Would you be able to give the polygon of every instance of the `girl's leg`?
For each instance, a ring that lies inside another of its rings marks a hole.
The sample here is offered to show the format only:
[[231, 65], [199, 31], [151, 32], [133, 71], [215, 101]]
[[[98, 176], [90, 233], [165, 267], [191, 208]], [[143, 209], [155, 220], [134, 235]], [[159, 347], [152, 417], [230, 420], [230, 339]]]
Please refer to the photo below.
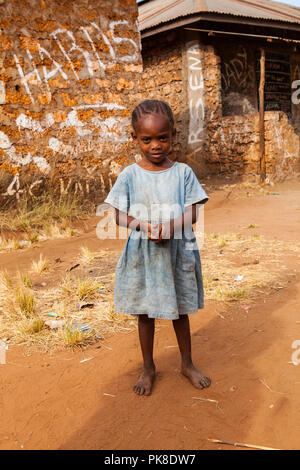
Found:
[[138, 323], [139, 337], [142, 353], [144, 364], [144, 369], [142, 374], [138, 381], [133, 388], [136, 393], [140, 395], [150, 395], [152, 386], [155, 376], [155, 365], [153, 359], [153, 349], [154, 333], [155, 321], [146, 315], [139, 315], [138, 319]]
[[209, 386], [211, 382], [210, 378], [203, 375], [200, 371], [195, 368], [192, 361], [191, 352], [191, 340], [189, 320], [188, 315], [180, 315], [178, 320], [173, 320], [173, 325], [176, 335], [181, 355], [182, 363], [182, 367], [181, 371], [192, 383], [196, 387], [201, 389]]

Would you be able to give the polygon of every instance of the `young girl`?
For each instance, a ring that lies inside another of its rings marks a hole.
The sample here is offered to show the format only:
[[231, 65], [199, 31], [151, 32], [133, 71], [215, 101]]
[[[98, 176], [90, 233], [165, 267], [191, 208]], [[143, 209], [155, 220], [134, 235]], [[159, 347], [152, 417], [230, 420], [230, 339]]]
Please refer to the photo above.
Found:
[[[116, 209], [116, 223], [121, 226], [129, 227], [131, 231], [116, 267], [115, 284], [115, 308], [117, 312], [137, 315], [140, 344], [144, 363], [144, 371], [133, 389], [138, 395], [150, 395], [155, 376], [155, 366], [153, 358], [154, 323], [156, 318], [168, 319], [172, 320], [178, 343], [182, 361], [181, 371], [191, 382], [194, 386], [201, 389], [209, 386], [211, 381], [193, 366], [191, 354], [191, 339], [188, 314], [196, 313], [200, 309], [204, 308], [202, 271], [200, 257], [192, 226], [197, 217], [196, 204], [207, 203], [208, 197], [190, 167], [186, 164], [172, 161], [168, 158], [176, 133], [173, 114], [169, 105], [162, 101], [152, 100], [145, 100], [136, 107], [132, 114], [133, 139], [138, 145], [143, 155], [142, 160], [126, 167], [120, 174], [105, 201]], [[193, 239], [187, 239], [186, 229], [190, 229]]]

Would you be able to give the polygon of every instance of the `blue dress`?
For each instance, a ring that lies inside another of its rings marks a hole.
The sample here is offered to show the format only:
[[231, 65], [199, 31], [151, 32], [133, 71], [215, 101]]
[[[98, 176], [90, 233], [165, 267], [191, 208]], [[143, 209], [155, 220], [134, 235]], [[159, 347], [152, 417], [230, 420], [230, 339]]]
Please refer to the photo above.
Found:
[[[136, 315], [145, 314], [150, 318], [178, 319], [180, 314], [187, 314], [196, 313], [199, 309], [204, 308], [204, 295], [201, 262], [198, 247], [193, 228], [191, 227], [184, 234], [168, 240], [162, 244], [157, 244], [147, 238], [144, 232], [132, 230], [127, 239], [125, 246], [116, 266], [114, 299], [116, 312]], [[196, 203], [205, 203], [209, 199], [191, 168], [184, 163], [175, 162], [171, 168], [159, 171], [149, 171], [142, 168], [136, 163], [128, 166], [120, 174], [104, 202], [140, 220], [155, 222], [164, 222], [182, 215], [186, 207]]]

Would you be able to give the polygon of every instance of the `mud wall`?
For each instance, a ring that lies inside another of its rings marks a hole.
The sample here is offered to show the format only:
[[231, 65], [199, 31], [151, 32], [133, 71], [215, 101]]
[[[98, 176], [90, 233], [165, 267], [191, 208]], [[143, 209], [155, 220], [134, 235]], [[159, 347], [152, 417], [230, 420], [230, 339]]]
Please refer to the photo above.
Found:
[[[211, 45], [205, 44], [202, 38], [196, 39], [188, 36], [185, 41], [184, 50], [188, 53], [184, 56], [187, 64], [186, 68], [184, 89], [188, 90], [187, 98], [192, 97], [192, 99], [187, 99], [187, 116], [188, 128], [187, 126], [186, 160], [200, 178], [210, 173], [212, 168], [208, 165], [211, 153], [210, 134], [210, 127], [212, 123], [219, 123], [222, 115], [221, 89], [219, 85], [221, 79], [220, 62]], [[199, 128], [197, 131], [197, 123], [199, 123]]]
[[227, 39], [227, 41], [217, 42], [217, 53], [222, 58], [221, 63], [221, 72], [222, 80], [221, 84], [222, 102], [222, 112], [223, 116], [232, 115], [241, 115], [254, 113], [258, 111], [257, 102], [257, 96], [255, 74], [255, 59], [254, 50], [238, 42], [233, 42]]
[[297, 135], [300, 135], [300, 95], [299, 91], [300, 85], [300, 52], [291, 54], [291, 77], [292, 83], [296, 83], [297, 88], [293, 88], [292, 93], [293, 91], [294, 98], [292, 101], [292, 123], [296, 131]]
[[50, 183], [58, 182], [61, 191], [81, 191], [84, 197], [95, 192], [99, 201], [110, 188], [115, 177], [123, 167], [131, 161], [133, 149], [128, 146], [130, 116], [134, 100], [132, 93], [138, 86], [142, 70], [139, 35], [137, 25], [137, 8], [135, 0], [69, 0], [62, 2], [58, 0], [1, 0], [0, 5], [0, 200], [16, 199], [24, 190], [31, 194], [37, 194]]
[[165, 35], [161, 35], [158, 40], [154, 38], [145, 39], [142, 45], [143, 71], [139, 90], [134, 97], [137, 103], [145, 99], [157, 99], [165, 101], [170, 105], [173, 111], [176, 122], [177, 134], [176, 143], [174, 147], [174, 158], [179, 159], [184, 152], [185, 146], [185, 119], [184, 98], [183, 91], [181, 42], [174, 33]]
[[[220, 89], [221, 103], [221, 113], [216, 101], [211, 107], [211, 117], [207, 123], [207, 153], [206, 166], [209, 173], [231, 173], [244, 179], [259, 179], [259, 164], [260, 158], [258, 101], [255, 76], [255, 61], [254, 50], [259, 48], [260, 44], [249, 45], [240, 42], [234, 46], [230, 41], [227, 46], [222, 45], [217, 40], [212, 47], [217, 58], [218, 68], [213, 70], [211, 63], [205, 64], [211, 71], [210, 75], [215, 78], [214, 88]], [[274, 181], [282, 181], [287, 178], [300, 177], [300, 105], [291, 104], [292, 115], [290, 117], [282, 111], [265, 111], [265, 152], [267, 176]], [[268, 46], [267, 50], [271, 52], [289, 54], [291, 67], [291, 83], [298, 78], [300, 71], [300, 55], [293, 52], [290, 46], [277, 46], [272, 48]], [[212, 109], [216, 106], [216, 112]]]
[[[244, 179], [259, 179], [259, 123], [255, 69], [254, 45], [250, 46], [247, 42], [214, 41], [202, 35], [181, 33], [162, 34], [154, 38], [144, 38], [142, 52], [144, 67], [141, 92], [137, 97], [143, 99], [150, 97], [162, 99], [169, 102], [175, 112], [177, 120], [178, 136], [175, 154], [176, 159], [187, 162], [196, 171], [198, 178], [210, 174], [233, 174]], [[292, 116], [289, 120], [287, 115], [280, 111], [267, 111], [265, 118], [265, 136], [267, 175], [274, 180], [281, 180], [291, 177], [300, 176], [300, 150], [299, 146], [300, 126], [300, 105], [292, 104]], [[300, 80], [300, 54], [293, 52], [289, 46], [283, 52], [291, 54], [291, 80]]]
[[[177, 135], [173, 155], [175, 160], [189, 163], [197, 172], [199, 176], [206, 173], [205, 166], [205, 158], [203, 147], [206, 137], [205, 127], [206, 123], [204, 118], [213, 113], [217, 117], [216, 112], [221, 112], [220, 107], [221, 100], [220, 89], [214, 86], [214, 73], [218, 59], [209, 45], [200, 47], [197, 40], [192, 37], [186, 37], [178, 31], [167, 33], [163, 33], [156, 37], [145, 38], [142, 43], [143, 72], [139, 92], [135, 94], [136, 102], [146, 99], [160, 99], [166, 101], [171, 107], [175, 116]], [[213, 69], [203, 65], [211, 64]]]
[[[219, 173], [224, 174], [232, 173], [235, 176], [240, 176], [246, 179], [258, 180], [259, 172], [259, 117], [257, 113], [252, 115], [223, 117], [215, 126], [210, 128], [210, 157], [206, 164], [210, 167], [210, 173], [215, 174]], [[287, 178], [293, 177], [300, 177], [300, 140], [293, 127], [288, 122], [286, 114], [282, 112], [269, 111], [265, 113], [265, 142], [266, 170], [268, 178], [274, 181], [282, 181]]]

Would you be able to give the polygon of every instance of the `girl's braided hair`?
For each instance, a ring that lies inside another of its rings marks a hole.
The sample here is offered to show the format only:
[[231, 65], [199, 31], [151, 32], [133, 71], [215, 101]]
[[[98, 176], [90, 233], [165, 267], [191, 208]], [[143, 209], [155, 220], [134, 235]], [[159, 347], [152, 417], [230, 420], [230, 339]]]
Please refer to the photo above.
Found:
[[171, 123], [173, 128], [175, 122], [173, 113], [170, 107], [166, 102], [158, 100], [144, 100], [138, 105], [134, 109], [132, 113], [132, 126], [136, 131], [136, 127], [139, 120], [143, 115], [159, 114], [167, 117]]

